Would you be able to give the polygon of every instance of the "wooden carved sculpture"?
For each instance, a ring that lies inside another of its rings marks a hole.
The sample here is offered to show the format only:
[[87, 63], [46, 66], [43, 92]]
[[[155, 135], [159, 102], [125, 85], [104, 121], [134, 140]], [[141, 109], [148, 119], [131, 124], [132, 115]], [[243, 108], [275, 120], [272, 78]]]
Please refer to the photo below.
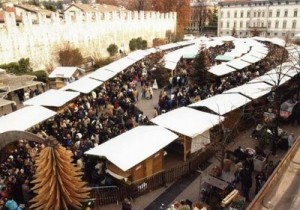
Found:
[[67, 209], [71, 206], [79, 210], [82, 205], [81, 203], [86, 201], [89, 197], [90, 188], [86, 187], [87, 184], [81, 180], [82, 173], [79, 167], [72, 164], [72, 152], [66, 149], [55, 141], [49, 140], [50, 144], [44, 148], [42, 150], [36, 160], [36, 173], [34, 177], [35, 179], [32, 183], [36, 184], [32, 190], [37, 194], [30, 202], [34, 203], [29, 207], [32, 209], [49, 209], [54, 210]]

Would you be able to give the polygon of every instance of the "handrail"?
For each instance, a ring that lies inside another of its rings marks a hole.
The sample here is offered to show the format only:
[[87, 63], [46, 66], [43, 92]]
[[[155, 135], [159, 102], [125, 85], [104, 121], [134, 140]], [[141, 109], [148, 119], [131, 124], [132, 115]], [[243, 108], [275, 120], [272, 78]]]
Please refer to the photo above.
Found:
[[298, 138], [285, 156], [276, 168], [272, 174], [268, 179], [266, 183], [264, 184], [262, 188], [252, 201], [247, 208], [247, 210], [254, 210], [258, 209], [264, 205], [263, 202], [264, 199], [267, 194], [272, 186], [274, 186], [274, 183], [276, 183], [276, 181], [282, 177], [282, 175], [286, 170], [284, 169], [288, 168], [288, 167], [295, 155], [298, 150], [299, 150], [300, 146], [300, 137], [298, 137]]

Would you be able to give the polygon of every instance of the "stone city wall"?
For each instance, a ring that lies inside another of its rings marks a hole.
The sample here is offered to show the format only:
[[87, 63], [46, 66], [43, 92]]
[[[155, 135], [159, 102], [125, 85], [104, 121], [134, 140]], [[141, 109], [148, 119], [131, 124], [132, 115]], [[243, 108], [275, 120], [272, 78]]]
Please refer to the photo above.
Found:
[[0, 64], [17, 61], [21, 58], [29, 58], [35, 70], [57, 65], [57, 52], [67, 44], [69, 44], [73, 47], [79, 48], [84, 56], [92, 56], [97, 58], [108, 56], [107, 47], [113, 43], [117, 44], [119, 47], [124, 46], [126, 52], [129, 52], [129, 41], [133, 38], [141, 37], [147, 41], [150, 48], [154, 38], [164, 38], [167, 30], [176, 31], [176, 13], [142, 12], [132, 11], [134, 12], [108, 13], [83, 13], [79, 12], [74, 14], [66, 13], [63, 18], [60, 18], [58, 13], [53, 13], [50, 23], [46, 16], [38, 15], [38, 22], [32, 21], [31, 13], [23, 14], [21, 23], [17, 26], [14, 13], [4, 13], [5, 22], [0, 29]]

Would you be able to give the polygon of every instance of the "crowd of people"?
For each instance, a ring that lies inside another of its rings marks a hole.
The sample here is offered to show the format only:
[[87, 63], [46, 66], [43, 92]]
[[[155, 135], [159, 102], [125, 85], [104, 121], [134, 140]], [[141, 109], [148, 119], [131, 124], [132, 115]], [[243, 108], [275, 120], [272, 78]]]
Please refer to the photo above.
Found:
[[[102, 159], [83, 156], [85, 151], [103, 143], [116, 136], [129, 130], [138, 125], [149, 124], [147, 117], [141, 111], [136, 108], [135, 103], [139, 100], [139, 96], [144, 99], [151, 99], [153, 94], [152, 86], [154, 79], [151, 75], [151, 69], [163, 58], [163, 53], [150, 54], [152, 55], [135, 64], [125, 71], [119, 74], [96, 89], [89, 94], [80, 96], [58, 111], [56, 116], [34, 127], [31, 131], [42, 137], [50, 135], [55, 137], [63, 146], [71, 150], [74, 155], [74, 163], [81, 167], [84, 172], [84, 179], [89, 182], [91, 186], [110, 185], [111, 181], [105, 172], [105, 161]], [[192, 62], [189, 64], [185, 63], [185, 68], [180, 68], [178, 74], [170, 79], [171, 89], [171, 94], [169, 94], [167, 89], [160, 92], [158, 107], [155, 108], [155, 115], [165, 112], [180, 106], [185, 106], [193, 102], [207, 98], [243, 83], [262, 74], [279, 60], [276, 56], [277, 48], [273, 45], [269, 46], [270, 53], [264, 60], [252, 67], [237, 73], [233, 73], [222, 78], [218, 79], [216, 83], [201, 86], [189, 82], [189, 68], [193, 68]], [[14, 198], [17, 203], [22, 203], [27, 204], [32, 195], [30, 191], [32, 178], [35, 170], [34, 163], [34, 158], [44, 146], [33, 142], [21, 139], [12, 151], [8, 151], [10, 155], [0, 166], [0, 206], [3, 205], [5, 200]], [[210, 48], [208, 55], [211, 61], [217, 54], [222, 54], [233, 47], [229, 44], [224, 46], [214, 48]], [[29, 98], [39, 94], [39, 92], [29, 91]], [[18, 93], [21, 102], [24, 100], [24, 93]], [[139, 82], [141, 86], [142, 92], [138, 92], [137, 85]]]
[[[221, 93], [232, 88], [242, 85], [251, 80], [264, 74], [268, 71], [274, 68], [279, 65], [282, 61], [282, 48], [275, 45], [265, 43], [268, 47], [269, 51], [268, 55], [260, 61], [242, 70], [232, 72], [228, 74], [221, 77], [215, 77], [213, 81], [209, 83], [202, 85], [197, 84], [191, 81], [189, 73], [193, 67], [193, 62], [180, 61], [182, 62], [178, 64], [179, 69], [177, 74], [169, 79], [170, 84], [159, 94], [159, 98], [158, 105], [155, 110], [159, 110], [158, 113], [161, 113], [199, 101], [213, 96]], [[219, 51], [215, 50], [210, 50], [216, 48], [208, 48], [206, 54], [215, 57], [218, 55]], [[283, 60], [284, 60], [288, 57], [285, 52]], [[168, 90], [172, 90], [170, 94], [168, 94]], [[229, 44], [228, 49], [229, 51], [231, 49]], [[222, 48], [223, 52], [226, 48]]]

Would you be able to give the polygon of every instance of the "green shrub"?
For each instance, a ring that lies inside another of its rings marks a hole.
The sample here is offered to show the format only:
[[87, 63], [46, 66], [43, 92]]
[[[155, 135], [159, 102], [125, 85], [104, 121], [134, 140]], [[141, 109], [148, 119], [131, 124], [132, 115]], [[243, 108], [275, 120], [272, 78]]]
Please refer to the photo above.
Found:
[[117, 54], [118, 50], [118, 46], [115, 44], [110, 44], [108, 48], [107, 49], [108, 53], [109, 51], [110, 56], [113, 56]]
[[137, 49], [137, 40], [135, 39], [131, 39], [129, 43], [129, 47], [131, 51], [133, 51]]
[[131, 39], [129, 43], [129, 47], [131, 51], [133, 51], [139, 49], [146, 49], [147, 47], [147, 41], [142, 39], [141, 37], [137, 37], [139, 38], [134, 39], [136, 38]]
[[47, 71], [41, 70], [37, 71], [35, 71], [31, 73], [33, 75], [37, 77], [36, 81], [37, 79], [37, 81], [41, 81], [45, 83], [48, 81], [48, 76], [46, 72]]
[[13, 62], [6, 64], [4, 64], [0, 65], [0, 68], [7, 70], [8, 73], [12, 73], [18, 75], [28, 74], [32, 72], [32, 68], [31, 67], [29, 58], [22, 58], [17, 62]]

